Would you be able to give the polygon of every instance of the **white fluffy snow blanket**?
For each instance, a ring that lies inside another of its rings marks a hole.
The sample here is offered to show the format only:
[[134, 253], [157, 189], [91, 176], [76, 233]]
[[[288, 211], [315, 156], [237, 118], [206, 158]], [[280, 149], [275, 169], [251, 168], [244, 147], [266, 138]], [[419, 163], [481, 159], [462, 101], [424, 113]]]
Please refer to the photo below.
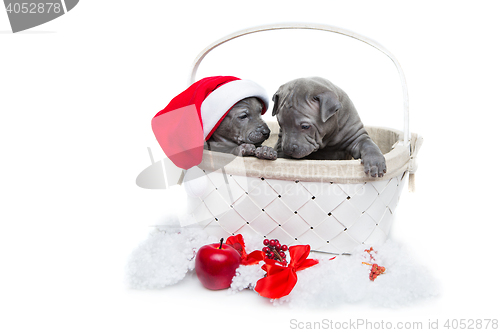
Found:
[[[319, 264], [297, 273], [298, 281], [295, 287], [289, 295], [277, 300], [271, 300], [275, 305], [286, 304], [296, 307], [328, 307], [337, 306], [343, 303], [366, 303], [371, 305], [387, 307], [398, 307], [411, 304], [416, 301], [438, 295], [438, 287], [435, 280], [425, 267], [417, 263], [402, 245], [390, 240], [383, 245], [374, 249], [372, 258], [366, 251], [366, 247], [360, 247], [350, 255], [341, 255], [330, 261], [328, 256], [312, 252], [309, 257], [319, 259]], [[198, 249], [204, 245], [218, 242], [215, 237], [207, 235], [203, 230], [196, 228], [170, 228], [152, 230], [148, 238], [134, 250], [129, 259], [127, 267], [127, 280], [131, 288], [140, 289], [153, 289], [162, 288], [180, 282], [189, 271], [194, 270], [194, 258]], [[260, 278], [264, 277], [265, 272], [261, 268], [261, 264], [238, 267], [229, 292], [236, 293], [244, 289], [253, 289]], [[362, 263], [374, 262], [385, 267], [386, 271], [372, 282], [369, 278], [371, 266]], [[261, 238], [257, 239], [245, 237], [247, 253], [262, 248]]]

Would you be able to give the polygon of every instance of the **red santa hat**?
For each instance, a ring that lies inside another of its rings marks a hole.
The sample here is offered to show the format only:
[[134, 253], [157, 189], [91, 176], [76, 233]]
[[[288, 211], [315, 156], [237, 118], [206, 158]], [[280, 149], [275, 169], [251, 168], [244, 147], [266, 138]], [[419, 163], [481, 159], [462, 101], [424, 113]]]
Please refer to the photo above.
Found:
[[269, 102], [268, 97], [264, 89], [253, 81], [244, 80], [231, 76], [214, 76], [199, 80], [173, 99], [165, 108], [156, 114], [152, 121], [152, 128], [156, 138], [164, 152], [175, 165], [184, 169], [188, 169], [201, 163], [203, 152], [204, 141], [208, 140], [230, 110], [238, 102], [249, 97], [257, 97], [263, 104], [262, 115], [266, 112]]

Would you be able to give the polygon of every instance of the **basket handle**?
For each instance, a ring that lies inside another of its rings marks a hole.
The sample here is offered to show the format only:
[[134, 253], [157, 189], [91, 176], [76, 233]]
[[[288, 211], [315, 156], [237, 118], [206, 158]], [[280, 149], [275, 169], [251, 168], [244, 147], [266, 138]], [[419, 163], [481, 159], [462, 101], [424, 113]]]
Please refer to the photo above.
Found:
[[407, 86], [404, 74], [400, 65], [396, 58], [384, 47], [377, 42], [364, 36], [358, 34], [345, 29], [333, 26], [320, 24], [303, 23], [299, 23], [281, 23], [258, 26], [238, 31], [228, 35], [216, 41], [204, 49], [196, 58], [192, 66], [189, 84], [191, 84], [195, 82], [196, 75], [198, 68], [202, 61], [208, 53], [217, 47], [229, 41], [242, 36], [254, 33], [274, 30], [297, 29], [302, 29], [326, 31], [344, 35], [356, 39], [369, 45], [375, 48], [390, 58], [396, 67], [398, 71], [403, 94], [404, 128], [404, 145], [409, 146], [409, 107]]

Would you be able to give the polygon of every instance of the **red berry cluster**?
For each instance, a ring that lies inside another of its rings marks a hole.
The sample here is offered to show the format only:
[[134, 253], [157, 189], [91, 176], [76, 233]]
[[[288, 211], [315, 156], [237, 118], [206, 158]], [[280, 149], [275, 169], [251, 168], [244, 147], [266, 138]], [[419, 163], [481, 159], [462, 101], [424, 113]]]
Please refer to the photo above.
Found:
[[287, 245], [281, 245], [278, 239], [274, 239], [270, 240], [269, 239], [265, 239], [262, 243], [266, 246], [261, 250], [265, 253], [266, 258], [275, 260], [281, 262], [286, 263], [286, 255], [284, 251], [287, 251], [288, 249]]
[[371, 281], [374, 281], [379, 275], [384, 273], [386, 269], [385, 268], [385, 267], [377, 265], [378, 264], [373, 264], [370, 273], [370, 277], [369, 277]]
[[[371, 268], [370, 275], [369, 277], [371, 281], [374, 281], [379, 275], [383, 274], [386, 270], [386, 268], [375, 263], [372, 264], [370, 263], [363, 262], [363, 264], [369, 265], [373, 266]], [[369, 248], [371, 249], [366, 249], [365, 252], [366, 252], [370, 255], [370, 259], [371, 261], [375, 261], [375, 259], [372, 254], [372, 252], [376, 253], [377, 252], [373, 250], [373, 247]]]

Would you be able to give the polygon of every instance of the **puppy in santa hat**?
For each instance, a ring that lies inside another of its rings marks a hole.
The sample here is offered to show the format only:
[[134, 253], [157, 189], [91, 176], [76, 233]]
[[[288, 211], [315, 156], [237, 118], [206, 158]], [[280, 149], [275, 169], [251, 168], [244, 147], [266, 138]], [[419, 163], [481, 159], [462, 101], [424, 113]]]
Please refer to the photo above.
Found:
[[255, 156], [259, 158], [273, 160], [277, 158], [277, 152], [271, 147], [260, 145], [270, 136], [270, 130], [261, 117], [267, 110], [269, 103], [269, 99], [265, 90], [253, 81], [245, 80], [230, 76], [214, 76], [199, 80], [173, 99], [164, 109], [156, 114], [152, 121], [153, 131], [161, 147], [174, 164], [186, 170], [201, 163], [204, 148], [210, 150], [244, 156]]

